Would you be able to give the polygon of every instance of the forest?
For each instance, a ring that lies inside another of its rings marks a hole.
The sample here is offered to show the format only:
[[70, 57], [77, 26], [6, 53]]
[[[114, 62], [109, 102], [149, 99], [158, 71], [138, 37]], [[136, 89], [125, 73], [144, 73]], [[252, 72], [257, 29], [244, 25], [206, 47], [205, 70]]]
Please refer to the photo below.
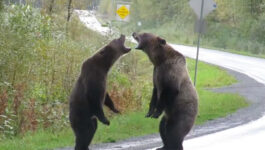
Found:
[[[264, 48], [265, 44], [264, 40], [265, 36], [265, 0], [215, 0], [218, 8], [208, 15], [205, 19], [207, 25], [206, 30], [203, 36], [202, 43], [203, 46], [249, 55], [254, 55], [260, 57], [264, 57], [265, 52]], [[147, 0], [143, 1], [139, 0], [131, 0], [131, 21], [127, 24], [119, 24], [121, 29], [130, 31], [134, 30], [154, 32], [169, 39], [173, 43], [177, 43], [187, 45], [195, 45], [197, 42], [197, 33], [194, 33], [194, 25], [197, 19], [187, 0]], [[111, 20], [113, 20], [115, 6], [113, 6], [112, 2], [107, 0], [102, 0], [98, 10], [103, 16], [107, 16]], [[137, 22], [141, 22], [142, 26], [137, 28]]]

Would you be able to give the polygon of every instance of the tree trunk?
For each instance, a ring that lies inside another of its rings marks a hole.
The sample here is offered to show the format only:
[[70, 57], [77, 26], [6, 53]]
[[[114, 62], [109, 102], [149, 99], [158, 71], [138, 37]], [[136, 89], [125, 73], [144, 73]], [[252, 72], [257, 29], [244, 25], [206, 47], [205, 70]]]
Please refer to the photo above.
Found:
[[51, 14], [53, 9], [53, 7], [55, 0], [51, 0], [49, 8], [49, 14]]
[[3, 0], [0, 0], [0, 14], [3, 8]]
[[68, 11], [67, 22], [69, 22], [72, 12], [71, 11], [72, 0], [69, 0], [68, 7]]

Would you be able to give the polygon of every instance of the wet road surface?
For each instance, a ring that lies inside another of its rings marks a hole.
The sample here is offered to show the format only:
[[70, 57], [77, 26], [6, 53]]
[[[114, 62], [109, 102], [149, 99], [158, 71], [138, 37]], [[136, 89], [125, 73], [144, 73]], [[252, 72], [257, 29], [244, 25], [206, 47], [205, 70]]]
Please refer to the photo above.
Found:
[[[244, 108], [239, 110], [235, 113], [224, 118], [220, 118], [209, 122], [201, 126], [195, 126], [184, 142], [184, 146], [185, 150], [237, 150], [265, 150], [265, 142], [263, 142], [265, 138], [265, 116], [264, 118], [265, 104], [265, 59], [238, 55], [214, 50], [205, 49], [201, 49], [200, 52], [199, 60], [222, 67], [227, 68], [229, 73], [235, 76], [240, 82], [229, 87], [214, 89], [217, 92], [226, 92], [237, 93], [247, 98], [251, 104], [250, 107]], [[111, 143], [92, 145], [90, 149], [97, 150], [139, 150], [154, 149], [157, 147], [161, 146], [161, 142], [159, 134], [133, 138], [115, 143]], [[196, 54], [196, 48], [192, 47], [172, 44], [174, 48], [188, 57], [195, 58]], [[92, 25], [99, 24], [95, 22], [95, 18], [88, 13], [84, 15], [81, 14], [80, 20], [89, 28], [97, 28], [95, 27], [90, 27], [88, 22], [92, 22]], [[98, 31], [106, 33], [105, 28], [97, 27]], [[72, 150], [72, 148], [61, 148], [60, 150]]]
[[[186, 138], [184, 145], [185, 150], [193, 150], [198, 148], [197, 143], [204, 144], [202, 143], [209, 144], [204, 142], [193, 140], [195, 139], [199, 139], [205, 135], [209, 134], [209, 135], [213, 134], [245, 124], [258, 119], [262, 117], [265, 111], [265, 94], [263, 94], [265, 90], [265, 86], [264, 85], [245, 75], [228, 69], [228, 73], [234, 76], [239, 82], [230, 86], [226, 87], [219, 88], [213, 89], [208, 89], [215, 92], [236, 93], [241, 95], [245, 97], [251, 105], [249, 107], [241, 109], [234, 113], [223, 118], [220, 118], [215, 120], [209, 121], [203, 125], [195, 126]], [[108, 143], [92, 145], [89, 147], [94, 150], [144, 150], [153, 149], [162, 145], [161, 140], [159, 134], [150, 135], [139, 137], [137, 137], [114, 143]], [[73, 150], [73, 148], [61, 148], [60, 150]], [[219, 137], [218, 142], [219, 140], [226, 137]]]

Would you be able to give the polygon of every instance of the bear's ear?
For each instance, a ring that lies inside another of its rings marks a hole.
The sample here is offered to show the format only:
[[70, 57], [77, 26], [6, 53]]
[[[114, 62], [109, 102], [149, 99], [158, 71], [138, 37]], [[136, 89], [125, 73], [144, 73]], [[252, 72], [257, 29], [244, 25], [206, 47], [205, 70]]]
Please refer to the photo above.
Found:
[[158, 41], [159, 41], [160, 45], [166, 45], [166, 40], [159, 37], [157, 37]]

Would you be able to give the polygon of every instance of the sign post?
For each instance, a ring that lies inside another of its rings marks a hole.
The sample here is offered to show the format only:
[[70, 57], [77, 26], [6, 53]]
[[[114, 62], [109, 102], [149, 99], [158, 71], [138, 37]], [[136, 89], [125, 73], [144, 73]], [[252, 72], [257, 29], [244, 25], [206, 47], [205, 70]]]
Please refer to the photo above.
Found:
[[191, 0], [189, 3], [192, 8], [199, 19], [198, 23], [195, 28], [197, 28], [198, 36], [197, 47], [196, 60], [195, 69], [194, 82], [194, 86], [196, 86], [197, 75], [198, 65], [199, 52], [200, 44], [200, 40], [202, 32], [205, 30], [205, 24], [203, 20], [203, 18], [207, 16], [209, 13], [215, 9], [216, 9], [216, 3], [212, 0]]
[[196, 58], [195, 71], [194, 82], [194, 86], [196, 86], [197, 75], [198, 61], [199, 53], [200, 41], [202, 25], [201, 26], [202, 22], [202, 18], [204, 5], [204, 0], [202, 0], [201, 5], [201, 11], [199, 21], [199, 26], [198, 24], [199, 28], [198, 26], [199, 31], [198, 35], [197, 48]]

